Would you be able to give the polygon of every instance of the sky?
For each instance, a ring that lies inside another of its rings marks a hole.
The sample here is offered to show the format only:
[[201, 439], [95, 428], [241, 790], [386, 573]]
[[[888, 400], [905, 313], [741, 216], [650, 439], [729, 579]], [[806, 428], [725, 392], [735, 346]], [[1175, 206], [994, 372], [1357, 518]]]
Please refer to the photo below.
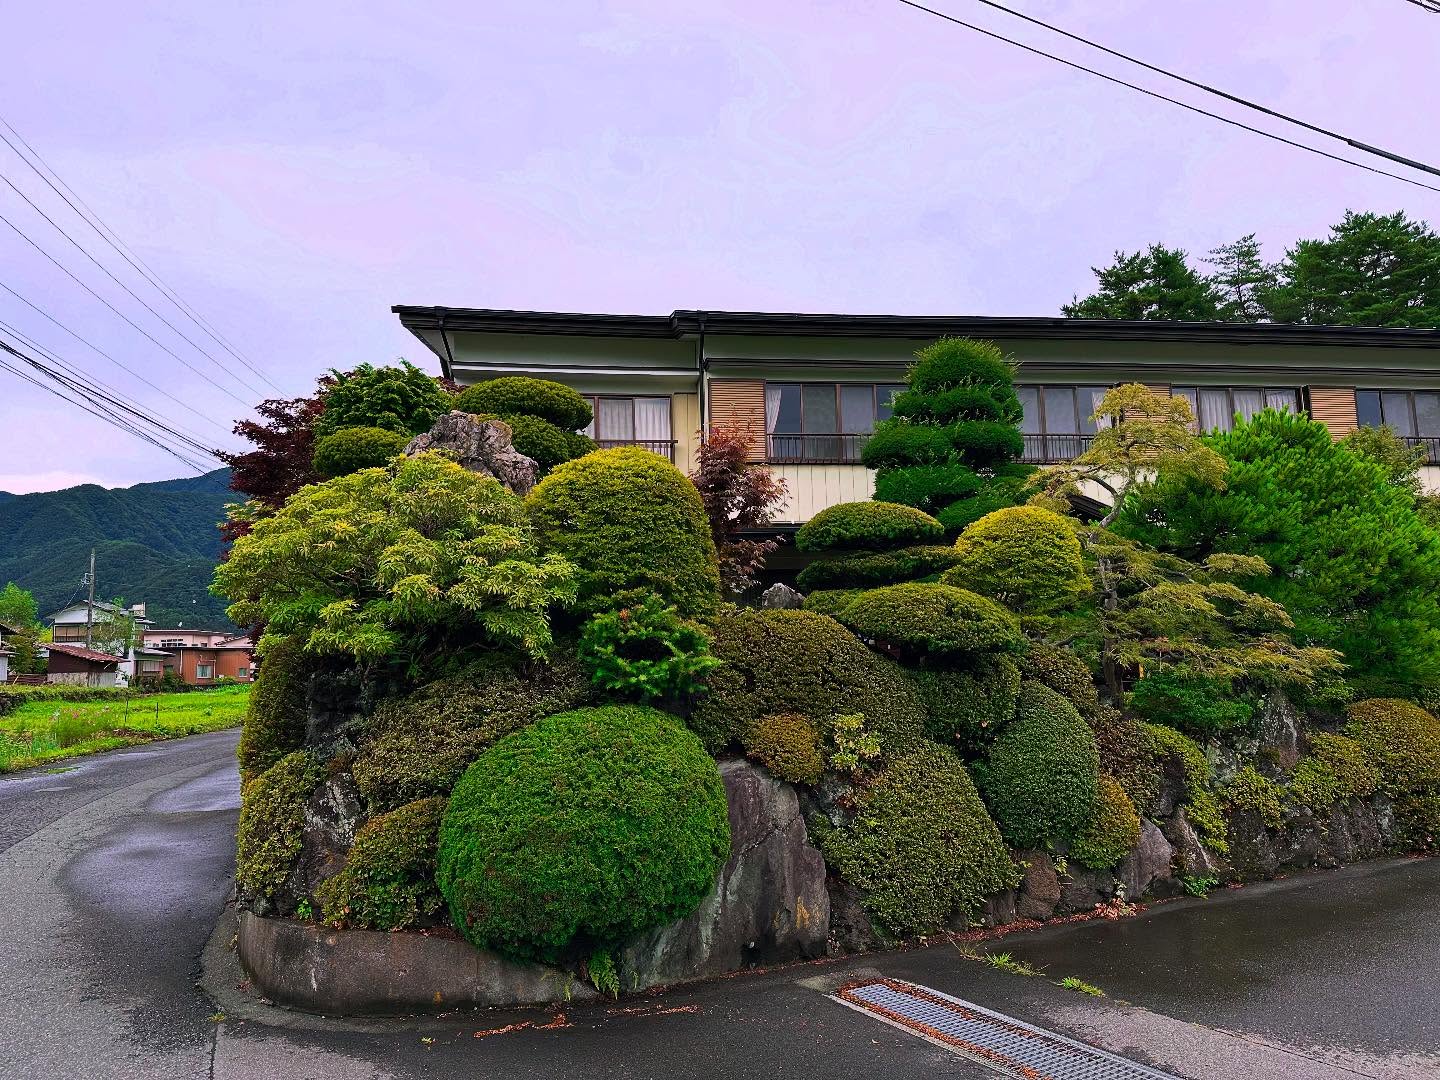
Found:
[[[434, 358], [389, 313], [393, 304], [666, 314], [675, 308], [864, 313], [1047, 315], [1094, 283], [1090, 268], [1155, 241], [1202, 253], [1254, 231], [1275, 259], [1297, 238], [1320, 235], [1348, 209], [1407, 212], [1440, 225], [1440, 194], [1329, 162], [1126, 90], [887, 0], [548, 0], [194, 4], [79, 0], [63, 5], [12, 5], [4, 17], [9, 38], [27, 43], [0, 64], [0, 113], [154, 272], [274, 385], [246, 369], [131, 271], [2, 143], [0, 172], [210, 358], [125, 294], [2, 182], [0, 213], [149, 334], [152, 341], [94, 299], [10, 228], [0, 225], [0, 281], [108, 355], [107, 359], [8, 293], [0, 292], [0, 320], [210, 445], [237, 448], [230, 425], [261, 397], [306, 394], [326, 369], [407, 359], [438, 373]], [[1011, 6], [1156, 64], [1417, 159], [1440, 147], [1440, 112], [1431, 107], [1440, 17], [1404, 0], [1171, 0], [1011, 0]], [[180, 462], [0, 370], [0, 491], [27, 492], [87, 483], [116, 486], [191, 474]], [[1249, 122], [1255, 117], [969, 0], [932, 0], [953, 15]]]

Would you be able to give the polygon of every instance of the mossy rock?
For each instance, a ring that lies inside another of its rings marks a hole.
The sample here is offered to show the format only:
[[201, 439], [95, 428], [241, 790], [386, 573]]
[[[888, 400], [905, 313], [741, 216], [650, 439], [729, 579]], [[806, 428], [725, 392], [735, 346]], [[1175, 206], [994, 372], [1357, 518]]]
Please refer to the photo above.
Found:
[[439, 825], [449, 801], [443, 797], [433, 797], [409, 803], [366, 822], [357, 831], [343, 871], [323, 882], [317, 890], [325, 922], [337, 926], [351, 926], [379, 930], [398, 930], [426, 923], [443, 907], [443, 899], [435, 883]]
[[268, 635], [263, 639], [258, 675], [249, 696], [237, 751], [242, 784], [247, 784], [289, 753], [301, 748], [306, 732], [308, 682], [317, 665], [298, 638]]

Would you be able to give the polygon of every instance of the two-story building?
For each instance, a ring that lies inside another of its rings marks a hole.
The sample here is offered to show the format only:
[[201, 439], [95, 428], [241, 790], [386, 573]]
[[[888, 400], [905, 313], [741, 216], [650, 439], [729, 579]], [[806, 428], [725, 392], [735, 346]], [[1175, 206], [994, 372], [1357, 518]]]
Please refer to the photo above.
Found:
[[202, 686], [213, 685], [222, 678], [244, 681], [251, 681], [254, 667], [254, 647], [248, 635], [232, 632], [179, 628], [171, 629], [147, 627], [144, 632], [144, 646], [160, 657], [152, 670], [142, 666], [142, 670], [156, 678], [172, 675], [191, 685]]
[[[48, 666], [52, 681], [80, 681], [72, 677], [83, 674], [90, 685], [110, 685], [110, 671], [95, 656], [112, 656], [116, 661], [112, 683], [122, 686], [146, 680], [148, 668], [161, 658], [146, 649], [143, 632], [152, 624], [146, 615], [146, 604], [138, 603], [125, 608], [103, 601], [80, 601], [46, 616], [45, 621], [52, 628], [52, 642], [65, 648], [58, 650], [44, 649], [52, 662]], [[69, 670], [78, 666], [84, 670]]]
[[[1085, 449], [1095, 431], [1089, 417], [1105, 389], [1124, 382], [1144, 382], [1157, 393], [1185, 395], [1205, 429], [1225, 428], [1267, 406], [1307, 411], [1339, 437], [1361, 425], [1387, 424], [1440, 459], [1440, 333], [1426, 329], [1020, 318], [818, 315], [677, 311], [667, 316], [568, 314], [397, 305], [399, 320], [438, 357], [444, 375], [466, 385], [503, 375], [525, 375], [565, 382], [591, 399], [596, 417], [588, 433], [603, 446], [640, 445], [667, 456], [686, 472], [694, 468], [698, 432], [716, 425], [742, 425], [753, 432], [752, 460], [767, 463], [788, 482], [790, 497], [779, 518], [793, 527], [833, 503], [870, 498], [874, 478], [859, 462], [860, 449], [875, 423], [889, 416], [890, 398], [903, 384], [915, 350], [945, 335], [991, 339], [1015, 357], [1027, 460], [1040, 464], [1067, 460]], [[1425, 467], [1427, 487], [1440, 489], [1440, 466]]]

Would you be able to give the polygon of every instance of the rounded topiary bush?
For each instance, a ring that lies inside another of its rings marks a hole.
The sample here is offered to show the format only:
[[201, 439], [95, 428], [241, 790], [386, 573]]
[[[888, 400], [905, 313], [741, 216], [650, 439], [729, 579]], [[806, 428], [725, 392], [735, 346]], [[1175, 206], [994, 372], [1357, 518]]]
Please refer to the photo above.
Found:
[[843, 623], [862, 636], [912, 654], [955, 660], [993, 652], [1019, 652], [1024, 646], [1017, 618], [994, 602], [969, 591], [937, 583], [907, 583], [865, 591], [837, 616]]
[[856, 588], [837, 588], [835, 589], [821, 589], [808, 593], [803, 602], [804, 610], [835, 618], [859, 596], [866, 590]]
[[435, 883], [438, 830], [449, 800], [438, 796], [413, 802], [365, 822], [357, 831], [343, 871], [323, 881], [317, 890], [324, 921], [332, 925], [349, 925], [378, 930], [398, 930], [426, 922], [440, 910], [444, 902]]
[[1112, 707], [1097, 703], [1083, 714], [1094, 732], [1102, 772], [1117, 780], [1142, 814], [1151, 814], [1155, 808], [1161, 794], [1162, 772], [1155, 742], [1149, 730], [1132, 716]]
[[708, 676], [709, 691], [697, 704], [688, 722], [713, 754], [741, 741], [755, 719], [784, 713], [807, 716], [827, 735], [836, 715], [862, 713], [868, 730], [878, 735], [885, 753], [900, 752], [923, 739], [925, 711], [920, 696], [899, 665], [871, 651], [833, 619], [811, 611], [732, 609], [716, 615], [710, 622], [713, 654], [725, 663]]
[[1440, 721], [1414, 703], [1399, 699], [1367, 699], [1353, 704], [1348, 708], [1349, 722], [1345, 732], [1360, 744], [1369, 759], [1379, 772], [1382, 789], [1391, 794], [1400, 794], [1440, 786]]
[[573, 432], [590, 424], [593, 417], [591, 406], [576, 390], [554, 381], [515, 376], [506, 376], [478, 383], [463, 390], [454, 400], [454, 408], [464, 412], [502, 416], [531, 416], [547, 421], [558, 428]]
[[927, 710], [926, 730], [930, 737], [968, 757], [984, 750], [1013, 714], [1021, 681], [1020, 670], [1007, 655], [980, 657], [965, 667], [919, 669], [911, 673], [912, 680], [920, 691]]
[[1099, 757], [1093, 733], [1070, 702], [1040, 683], [1022, 682], [1015, 717], [996, 739], [983, 772], [981, 788], [1005, 839], [1016, 848], [1038, 848], [1051, 841], [1071, 841], [1091, 824], [1098, 795]]
[[955, 543], [956, 563], [940, 580], [979, 593], [1022, 613], [1043, 614], [1072, 608], [1092, 591], [1079, 542], [1067, 519], [1051, 511], [1031, 506], [1013, 506], [991, 512], [966, 527]]
[[296, 751], [283, 757], [248, 785], [244, 791], [237, 830], [236, 880], [241, 893], [251, 898], [268, 900], [274, 897], [289, 876], [302, 845], [305, 803], [324, 774], [319, 761], [306, 751]]
[[397, 366], [376, 367], [367, 363], [347, 372], [331, 372], [329, 388], [324, 391], [324, 408], [314, 425], [317, 436], [327, 436], [346, 428], [366, 427], [381, 428], [413, 436], [429, 430], [436, 418], [451, 409], [451, 396], [434, 378], [406, 361]]
[[382, 466], [403, 452], [411, 437], [405, 434], [377, 427], [346, 427], [317, 440], [312, 466], [315, 472], [323, 478], [332, 478], [348, 475], [362, 469]]
[[989, 896], [1016, 885], [1018, 875], [995, 826], [963, 765], [951, 751], [926, 743], [892, 760], [858, 795], [854, 818], [849, 824], [834, 830], [821, 827], [816, 834], [828, 866], [861, 890], [866, 911], [881, 928], [899, 938], [936, 931], [953, 915], [976, 912]]
[[1070, 853], [1080, 864], [1091, 869], [1102, 870], [1114, 867], [1134, 849], [1139, 840], [1140, 820], [1135, 804], [1122, 786], [1112, 777], [1100, 776], [1098, 787], [1098, 798], [1091, 821], [1079, 831], [1071, 842]]
[[939, 574], [956, 564], [954, 548], [935, 545], [916, 545], [892, 551], [840, 555], [810, 563], [798, 573], [796, 584], [803, 591], [838, 588], [869, 587], [900, 583]]
[[824, 772], [825, 762], [821, 752], [819, 729], [809, 718], [798, 714], [780, 714], [761, 717], [750, 726], [744, 738], [744, 747], [748, 756], [767, 768], [773, 775], [788, 782], [809, 785], [818, 784]]
[[1346, 736], [1316, 732], [1309, 737], [1309, 753], [1296, 763], [1287, 785], [1290, 796], [1296, 801], [1317, 811], [1323, 811], [1338, 801], [1372, 796], [1378, 789], [1381, 781], [1379, 770], [1372, 765], [1363, 746], [1355, 740]]
[[581, 457], [596, 450], [598, 445], [587, 436], [571, 431], [564, 430], [549, 421], [533, 416], [518, 414], [498, 417], [511, 428], [513, 447], [520, 453], [535, 460], [542, 473], [548, 472], [558, 464]]
[[726, 796], [715, 762], [678, 719], [649, 708], [612, 706], [557, 714], [502, 739], [466, 771], [452, 794], [440, 831], [437, 881], [459, 930], [472, 943], [518, 957], [555, 961], [614, 948], [637, 933], [689, 915], [709, 891], [731, 851]]
[[373, 810], [385, 810], [431, 796], [448, 794], [465, 769], [500, 738], [543, 717], [583, 705], [592, 697], [588, 677], [573, 657], [557, 655], [544, 665], [487, 661], [380, 703], [369, 721], [352, 769], [356, 784]]
[[795, 547], [804, 553], [840, 550], [875, 550], [934, 542], [943, 536], [943, 527], [931, 516], [911, 507], [892, 503], [870, 501], [835, 504], [822, 510], [802, 526], [795, 535]]
[[307, 686], [315, 664], [297, 638], [271, 635], [262, 639], [258, 674], [249, 695], [237, 751], [241, 781], [247, 783], [267, 770], [279, 759], [303, 746], [306, 726]]
[[658, 594], [687, 616], [707, 612], [717, 605], [720, 591], [717, 555], [705, 511], [696, 488], [678, 469], [657, 455], [634, 447], [599, 451], [559, 465], [534, 488], [525, 502], [543, 549], [565, 556], [577, 566], [581, 606], [590, 612], [607, 609], [615, 594], [640, 588]]
[[908, 467], [886, 469], [876, 474], [874, 498], [915, 507], [932, 514], [939, 514], [955, 502], [974, 495], [982, 489], [984, 481], [968, 466], [954, 462], [930, 465], [913, 465]]
[[[1013, 366], [1001, 349], [992, 342], [965, 338], [948, 338], [937, 342], [917, 353], [917, 361], [910, 371], [910, 391], [926, 394], [942, 393], [958, 386], [989, 389], [993, 391], [1010, 391], [1014, 373]], [[1019, 422], [1021, 413], [1010, 402], [1011, 395], [999, 394], [1003, 420]]]
[[1018, 661], [1023, 676], [1046, 685], [1071, 701], [1083, 715], [1090, 715], [1099, 704], [1099, 696], [1091, 670], [1084, 660], [1068, 649], [1043, 643], [1032, 643], [1027, 651]]

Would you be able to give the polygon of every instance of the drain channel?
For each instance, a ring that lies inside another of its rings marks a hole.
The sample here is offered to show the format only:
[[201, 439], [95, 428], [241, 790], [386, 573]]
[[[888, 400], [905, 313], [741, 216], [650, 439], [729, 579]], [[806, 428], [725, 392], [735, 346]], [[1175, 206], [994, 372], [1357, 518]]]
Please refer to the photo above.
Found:
[[895, 980], [867, 979], [839, 988], [834, 999], [928, 1038], [1010, 1076], [1030, 1080], [1173, 1080], [1177, 1078], [1009, 1017], [923, 987]]

